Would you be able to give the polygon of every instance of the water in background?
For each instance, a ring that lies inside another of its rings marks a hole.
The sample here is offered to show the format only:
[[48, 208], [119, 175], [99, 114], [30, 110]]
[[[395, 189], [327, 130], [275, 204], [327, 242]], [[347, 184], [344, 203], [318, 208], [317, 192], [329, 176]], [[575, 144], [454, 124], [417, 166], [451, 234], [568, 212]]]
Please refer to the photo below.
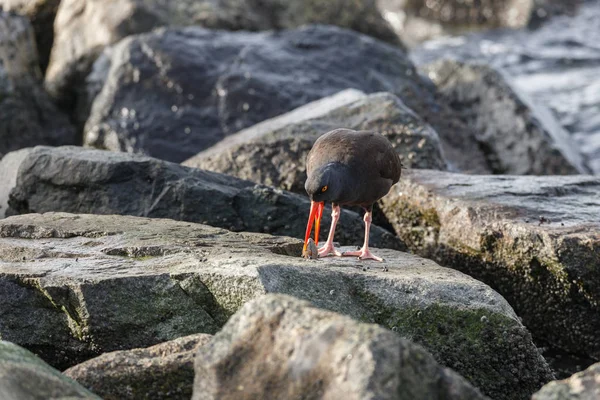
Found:
[[600, 174], [600, 1], [595, 0], [584, 3], [574, 17], [563, 16], [555, 17], [537, 30], [501, 30], [430, 41], [414, 49], [411, 54], [414, 62], [419, 65], [428, 63], [440, 58], [450, 58], [465, 61], [482, 61], [504, 71], [513, 78], [511, 82], [518, 88], [529, 94], [535, 102], [546, 106], [553, 112], [560, 123], [571, 134], [588, 161], [588, 165], [595, 174]]

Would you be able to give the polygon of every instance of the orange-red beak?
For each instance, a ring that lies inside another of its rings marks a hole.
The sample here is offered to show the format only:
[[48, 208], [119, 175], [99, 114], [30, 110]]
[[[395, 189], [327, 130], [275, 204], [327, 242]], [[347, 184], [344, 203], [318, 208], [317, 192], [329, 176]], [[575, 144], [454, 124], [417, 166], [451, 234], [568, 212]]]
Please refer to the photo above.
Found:
[[324, 202], [319, 202], [311, 201], [311, 207], [305, 236], [304, 249], [302, 250], [306, 250], [308, 244], [308, 240], [312, 231], [313, 221], [316, 221], [315, 228], [315, 244], [318, 245], [318, 241], [320, 228], [320, 223], [324, 207]]

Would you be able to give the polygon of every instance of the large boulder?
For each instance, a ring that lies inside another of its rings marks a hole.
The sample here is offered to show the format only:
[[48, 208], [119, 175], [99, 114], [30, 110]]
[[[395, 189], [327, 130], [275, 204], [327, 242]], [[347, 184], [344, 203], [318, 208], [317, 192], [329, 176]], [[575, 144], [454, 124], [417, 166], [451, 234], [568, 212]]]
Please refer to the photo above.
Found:
[[411, 168], [447, 169], [448, 165], [442, 153], [439, 137], [433, 129], [425, 123], [397, 97], [390, 93], [362, 94], [353, 90], [348, 90], [308, 104], [283, 115], [268, 120], [229, 136], [221, 142], [182, 163], [184, 165], [218, 172], [300, 193], [305, 193], [304, 184], [306, 180], [306, 157], [316, 139], [328, 131], [342, 127], [357, 130], [373, 130], [382, 134], [388, 138], [397, 151], [404, 167]]
[[568, 352], [600, 359], [600, 338], [597, 333], [600, 329], [600, 240], [600, 178], [591, 176], [518, 177], [514, 176], [475, 176], [436, 171], [412, 170], [404, 174], [403, 178], [380, 203], [381, 207], [401, 238], [416, 253], [438, 261], [443, 265], [455, 268], [491, 285], [508, 300], [539, 342]]
[[[235, 231], [264, 232], [279, 235], [304, 237], [310, 203], [306, 195], [302, 196], [216, 173], [190, 168], [144, 156], [72, 147], [49, 148], [37, 147], [8, 154], [0, 163], [0, 184], [7, 195], [0, 194], [0, 201], [6, 200], [8, 204], [0, 204], [0, 215], [6, 215], [54, 211], [100, 214], [119, 214], [199, 222]], [[358, 245], [364, 240], [364, 225], [361, 217], [354, 212], [343, 210], [336, 238], [340, 243]], [[379, 227], [373, 226], [370, 239], [373, 246], [400, 249], [407, 249], [393, 234]], [[325, 211], [322, 223], [326, 228], [331, 223], [330, 211]]]
[[35, 34], [35, 38], [39, 55], [39, 64], [42, 71], [46, 70], [49, 60], [50, 52], [53, 44], [54, 34], [54, 20], [61, 0], [0, 0], [0, 8], [4, 8], [5, 11], [12, 11], [25, 16], [31, 21]]
[[489, 287], [455, 270], [443, 268], [431, 261], [389, 249], [376, 249], [386, 262], [358, 262], [353, 258], [331, 258], [309, 261], [301, 259], [302, 240], [252, 233], [237, 233], [194, 223], [126, 216], [82, 215], [47, 213], [11, 217], [0, 221], [0, 315], [5, 324], [0, 325], [1, 337], [32, 349], [54, 365], [70, 366], [101, 352], [146, 346], [196, 332], [213, 332], [248, 301], [267, 292], [283, 293], [313, 302], [315, 306], [342, 313], [364, 322], [378, 323], [426, 347], [441, 364], [454, 369], [491, 397], [497, 399], [525, 399], [554, 377], [527, 332], [506, 301]]
[[441, 39], [427, 43], [411, 52], [411, 57], [418, 65], [424, 65], [443, 58], [455, 59], [467, 62], [483, 62], [501, 71], [510, 77], [510, 83], [531, 97], [535, 104], [549, 108], [562, 125], [575, 139], [581, 152], [587, 159], [587, 164], [596, 174], [600, 172], [600, 114], [597, 109], [600, 102], [600, 58], [596, 49], [598, 40], [598, 19], [600, 15], [600, 1], [585, 1], [575, 16], [570, 18], [564, 17], [552, 19], [537, 30], [504, 30], [464, 36], [457, 40]]
[[8, 12], [4, 12], [0, 10], [0, 157], [5, 153], [25, 147], [41, 144], [53, 145], [74, 144], [76, 139], [74, 130], [67, 117], [59, 112], [41, 86], [36, 46], [31, 26], [27, 19]]
[[[94, 100], [84, 133], [86, 145], [114, 150], [148, 154], [159, 158], [180, 162], [215, 144], [226, 136], [269, 118], [277, 116], [312, 101], [352, 88], [368, 93], [385, 91], [394, 94], [438, 132], [449, 160], [462, 170], [487, 171], [487, 164], [471, 132], [438, 99], [433, 85], [420, 77], [403, 50], [357, 33], [332, 26], [312, 25], [294, 30], [264, 33], [212, 31], [198, 28], [163, 29], [123, 40], [98, 60], [88, 82], [86, 97]], [[472, 155], [468, 163], [463, 159], [464, 150]]]
[[519, 175], [557, 175], [583, 173], [589, 172], [576, 144], [572, 138], [546, 110], [536, 106], [524, 92], [520, 91], [510, 83], [508, 76], [484, 64], [464, 63], [451, 60], [441, 60], [432, 64], [427, 65], [422, 69], [436, 85], [440, 93], [461, 119], [476, 133], [478, 141], [484, 149], [489, 164], [495, 173]]
[[66, 107], [73, 100], [68, 98], [76, 93], [92, 64], [103, 48], [128, 36], [149, 31], [160, 26], [175, 26], [198, 25], [213, 29], [238, 30], [265, 30], [294, 28], [309, 23], [320, 23], [340, 26], [358, 31], [398, 45], [400, 41], [378, 11], [374, 0], [340, 0], [323, 3], [312, 0], [204, 0], [200, 1], [190, 0], [173, 2], [157, 0], [62, 0], [56, 17], [55, 28], [56, 39], [46, 77], [48, 91]]
[[533, 395], [532, 400], [595, 400], [600, 398], [600, 362], [591, 366], [584, 371], [575, 374], [569, 378], [564, 380], [551, 382], [546, 385], [539, 391]]
[[6, 400], [44, 399], [63, 400], [102, 400], [98, 397], [73, 380], [63, 375], [58, 371], [51, 367], [34, 354], [12, 343], [0, 340], [0, 399]]
[[191, 399], [194, 376], [194, 356], [200, 347], [206, 344], [213, 336], [206, 334], [197, 334], [176, 339], [147, 348], [110, 352], [63, 371], [65, 375], [73, 379], [100, 396], [105, 400], [120, 400], [129, 398], [142, 399], [174, 399], [187, 400]]
[[437, 399], [460, 400], [482, 400], [486, 398], [463, 378], [451, 370], [442, 367], [422, 348], [379, 326], [360, 323], [342, 315], [316, 308], [307, 302], [283, 295], [268, 295], [250, 302], [238, 311], [209, 344], [199, 349], [196, 358], [193, 400], [240, 399], [357, 399], [422, 400]]

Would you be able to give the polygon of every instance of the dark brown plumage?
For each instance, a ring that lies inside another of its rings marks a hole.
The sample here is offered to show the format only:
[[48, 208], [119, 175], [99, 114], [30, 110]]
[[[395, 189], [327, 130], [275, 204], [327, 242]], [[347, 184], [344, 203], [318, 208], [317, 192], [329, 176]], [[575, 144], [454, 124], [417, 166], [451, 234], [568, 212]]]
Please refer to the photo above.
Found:
[[305, 245], [312, 229], [312, 220], [316, 220], [315, 242], [318, 243], [318, 233], [323, 206], [326, 201], [333, 202], [332, 225], [326, 245], [318, 251], [321, 257], [331, 254], [340, 255], [333, 247], [333, 236], [340, 212], [339, 205], [359, 205], [365, 209], [365, 243], [359, 252], [347, 252], [342, 255], [357, 255], [360, 258], [382, 259], [373, 255], [368, 248], [368, 240], [373, 204], [388, 193], [392, 185], [399, 181], [401, 170], [401, 163], [398, 155], [389, 141], [379, 133], [367, 131], [355, 131], [347, 129], [338, 129], [325, 134], [316, 141], [307, 157], [307, 178], [305, 188], [311, 200], [311, 212], [307, 226]]

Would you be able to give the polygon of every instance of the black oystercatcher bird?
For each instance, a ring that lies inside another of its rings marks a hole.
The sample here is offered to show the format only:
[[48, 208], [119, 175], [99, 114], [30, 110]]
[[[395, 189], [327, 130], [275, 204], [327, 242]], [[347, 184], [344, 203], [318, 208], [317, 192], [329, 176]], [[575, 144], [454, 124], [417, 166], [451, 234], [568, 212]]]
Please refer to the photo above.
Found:
[[[307, 178], [305, 188], [311, 200], [311, 208], [306, 231], [304, 249], [306, 251], [314, 220], [315, 224], [315, 243], [318, 244], [320, 223], [325, 201], [332, 201], [332, 223], [327, 241], [323, 247], [318, 250], [319, 258], [332, 254], [339, 256], [356, 256], [360, 259], [373, 259], [381, 262], [383, 259], [371, 253], [368, 246], [373, 204], [388, 193], [392, 185], [399, 181], [401, 170], [401, 162], [398, 155], [388, 140], [382, 135], [375, 132], [344, 129], [336, 129], [325, 134], [317, 139], [307, 157]], [[336, 225], [340, 216], [340, 205], [359, 205], [365, 209], [365, 238], [363, 247], [358, 251], [352, 251], [341, 254], [332, 246]]]

